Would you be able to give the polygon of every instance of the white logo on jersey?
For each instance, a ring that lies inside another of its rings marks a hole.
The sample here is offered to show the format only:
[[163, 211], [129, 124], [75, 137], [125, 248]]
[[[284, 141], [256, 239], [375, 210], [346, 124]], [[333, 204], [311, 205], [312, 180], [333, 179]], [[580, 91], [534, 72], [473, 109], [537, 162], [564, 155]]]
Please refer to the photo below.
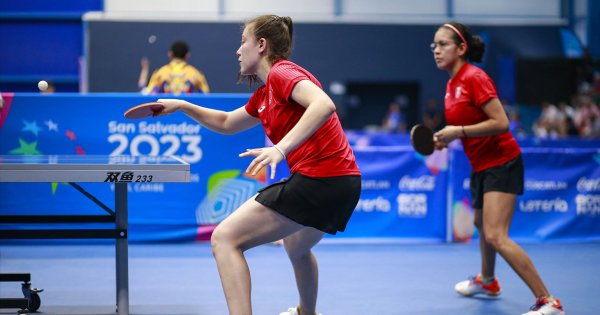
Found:
[[449, 98], [450, 97], [450, 93], [447, 92], [445, 95], [445, 99]]
[[258, 110], [258, 113], [261, 113], [266, 107], [266, 105], [262, 105]]
[[458, 98], [460, 96], [461, 92], [461, 87], [457, 87], [455, 90], [455, 98]]

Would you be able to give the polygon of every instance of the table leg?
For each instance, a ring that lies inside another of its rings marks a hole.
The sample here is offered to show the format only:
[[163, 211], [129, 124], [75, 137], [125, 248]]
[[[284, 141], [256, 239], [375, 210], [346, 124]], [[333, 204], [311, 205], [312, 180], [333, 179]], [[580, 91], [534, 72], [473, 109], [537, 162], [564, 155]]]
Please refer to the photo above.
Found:
[[[118, 315], [129, 315], [129, 298], [128, 275], [128, 236], [120, 238], [116, 238], [116, 289], [117, 307]], [[119, 229], [128, 230], [128, 213], [127, 190], [128, 188], [127, 183], [115, 183], [115, 196], [116, 228]]]

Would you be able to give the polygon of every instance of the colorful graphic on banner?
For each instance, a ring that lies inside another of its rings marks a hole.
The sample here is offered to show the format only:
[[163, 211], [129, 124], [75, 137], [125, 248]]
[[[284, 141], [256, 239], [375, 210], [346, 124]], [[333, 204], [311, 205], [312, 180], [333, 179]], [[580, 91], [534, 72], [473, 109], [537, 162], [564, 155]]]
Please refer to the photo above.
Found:
[[[260, 126], [232, 136], [218, 134], [204, 128], [182, 113], [178, 113], [156, 119], [126, 120], [122, 113], [131, 106], [153, 100], [136, 94], [60, 94], [50, 95], [28, 94], [16, 94], [12, 99], [10, 110], [3, 111], [4, 124], [0, 130], [0, 154], [47, 155], [146, 155], [150, 156], [177, 155], [191, 164], [191, 184], [135, 183], [129, 184], [130, 236], [131, 241], [170, 240], [191, 240], [204, 237], [199, 235], [199, 227], [217, 223], [246, 199], [228, 199], [231, 194], [250, 196], [266, 183], [265, 176], [247, 177], [243, 173], [251, 159], [239, 159], [238, 154], [250, 147], [264, 147], [264, 133]], [[8, 215], [27, 211], [31, 214], [98, 213], [99, 209], [95, 205], [69, 186], [60, 183], [44, 184], [28, 184], [2, 183], [0, 194], [0, 212]], [[190, 96], [187, 100], [212, 108], [230, 110], [246, 104], [249, 94], [232, 95]], [[112, 204], [114, 184], [88, 184], [86, 188], [106, 204]], [[214, 216], [208, 221], [202, 220], [203, 216], [196, 213], [206, 213], [208, 200], [213, 200], [214, 213], [221, 211], [221, 215]]]

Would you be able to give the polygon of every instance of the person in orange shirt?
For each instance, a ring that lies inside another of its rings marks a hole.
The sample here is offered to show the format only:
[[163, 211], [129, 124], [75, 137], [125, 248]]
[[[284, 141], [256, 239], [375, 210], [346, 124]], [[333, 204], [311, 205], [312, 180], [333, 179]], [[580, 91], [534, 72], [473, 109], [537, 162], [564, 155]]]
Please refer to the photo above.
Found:
[[141, 64], [142, 68], [138, 84], [142, 90], [142, 94], [149, 94], [168, 93], [176, 95], [194, 93], [198, 92], [205, 93], [209, 93], [210, 89], [206, 79], [203, 73], [193, 66], [187, 63], [190, 54], [188, 45], [185, 41], [178, 40], [173, 43], [168, 54], [170, 62], [153, 73], [146, 87], [145, 82], [148, 74], [149, 62], [147, 58], [142, 58]]

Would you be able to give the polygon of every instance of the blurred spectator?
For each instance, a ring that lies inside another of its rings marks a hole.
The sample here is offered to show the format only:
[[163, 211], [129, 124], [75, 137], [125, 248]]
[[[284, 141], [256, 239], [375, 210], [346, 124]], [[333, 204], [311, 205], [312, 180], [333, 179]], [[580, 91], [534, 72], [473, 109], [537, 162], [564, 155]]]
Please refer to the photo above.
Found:
[[[184, 93], [192, 93], [199, 92], [208, 94], [210, 90], [204, 74], [193, 66], [187, 63], [187, 61], [190, 55], [187, 43], [183, 41], [175, 41], [172, 45], [168, 55], [170, 62], [153, 73], [146, 88], [141, 92], [144, 94], [169, 93], [176, 95]], [[149, 67], [149, 61], [145, 58], [141, 58], [141, 73], [138, 81], [138, 85], [143, 84], [148, 73]]]
[[579, 134], [574, 122], [575, 110], [570, 105], [565, 102], [561, 102], [559, 105], [559, 109], [560, 113], [561, 121], [559, 128], [559, 132], [561, 137], [567, 137], [578, 136]]
[[515, 136], [519, 136], [521, 137], [526, 136], [526, 132], [524, 128], [522, 123], [520, 114], [517, 107], [511, 105], [507, 99], [503, 99], [501, 102], [508, 118], [509, 118], [509, 131]]
[[431, 129], [435, 131], [442, 124], [443, 116], [437, 105], [437, 101], [434, 99], [429, 99], [427, 103], [424, 111], [422, 117], [423, 124]]
[[535, 122], [533, 127], [534, 135], [538, 137], [545, 138], [549, 137], [551, 138], [555, 138], [559, 136], [559, 129], [561, 122], [561, 113], [555, 105], [548, 102], [542, 102], [542, 111], [537, 121]]
[[577, 89], [580, 94], [586, 94], [590, 91], [594, 89], [594, 62], [587, 48], [584, 48], [583, 54], [582, 61], [580, 65], [576, 67], [577, 79]]
[[600, 71], [597, 71], [594, 76], [595, 83], [594, 84], [595, 87], [593, 93], [593, 99], [596, 104], [600, 104]]
[[585, 137], [591, 137], [598, 136], [598, 121], [600, 118], [600, 109], [598, 104], [594, 103], [591, 97], [586, 95], [580, 95], [578, 99], [578, 104], [574, 116], [574, 121], [575, 125], [579, 132], [580, 136]]
[[147, 85], [148, 80], [149, 68], [150, 64], [148, 58], [144, 56], [141, 60], [140, 63], [141, 65], [141, 69], [138, 81], [138, 87], [141, 92], [144, 93]]
[[508, 112], [509, 122], [509, 129], [511, 133], [515, 136], [522, 137], [526, 136], [526, 132], [524, 128], [520, 117], [520, 113], [516, 109], [512, 109], [512, 110]]
[[401, 107], [397, 102], [392, 102], [389, 106], [388, 111], [385, 116], [382, 125], [382, 130], [389, 132], [406, 132], [406, 119], [405, 115], [401, 112]]
[[592, 137], [596, 138], [600, 137], [600, 117], [598, 116], [596, 116], [592, 118], [591, 125], [590, 137]]

